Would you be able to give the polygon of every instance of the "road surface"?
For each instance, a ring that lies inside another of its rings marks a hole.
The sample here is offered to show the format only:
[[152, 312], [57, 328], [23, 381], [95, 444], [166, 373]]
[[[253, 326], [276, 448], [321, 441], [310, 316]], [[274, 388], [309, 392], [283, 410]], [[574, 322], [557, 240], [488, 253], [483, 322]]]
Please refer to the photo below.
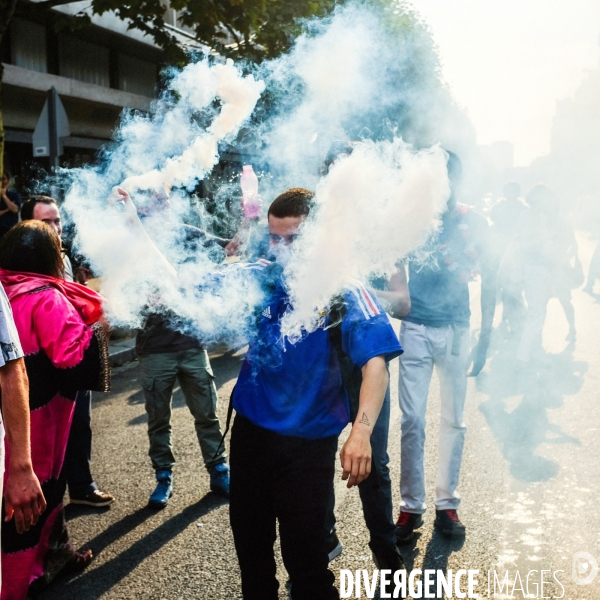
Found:
[[[429, 507], [422, 530], [401, 550], [409, 569], [479, 570], [477, 590], [483, 598], [488, 598], [488, 571], [492, 581], [489, 597], [493, 597], [494, 571], [500, 581], [507, 581], [516, 598], [527, 598], [526, 578], [529, 573], [529, 597], [542, 598], [540, 582], [544, 577], [543, 596], [563, 598], [590, 600], [600, 599], [600, 575], [590, 585], [576, 585], [571, 572], [575, 552], [587, 552], [600, 562], [600, 518], [594, 498], [600, 494], [600, 396], [600, 302], [580, 290], [573, 292], [578, 337], [574, 346], [566, 343], [567, 324], [557, 300], [551, 300], [544, 335], [545, 354], [539, 366], [517, 376], [513, 370], [514, 344], [495, 334], [486, 368], [478, 378], [469, 380], [465, 419], [468, 429], [459, 489], [463, 498], [459, 513], [468, 530], [465, 542], [450, 542], [433, 531], [433, 502], [439, 407], [439, 382], [434, 375], [428, 409], [426, 461]], [[203, 467], [191, 417], [178, 388], [174, 398], [173, 434], [176, 458], [174, 495], [166, 509], [158, 513], [145, 508], [155, 482], [147, 454], [146, 417], [135, 362], [115, 370], [111, 394], [94, 394], [94, 440], [93, 473], [102, 488], [118, 497], [113, 507], [104, 511], [68, 506], [69, 530], [75, 545], [94, 549], [96, 557], [89, 569], [79, 576], [54, 582], [42, 597], [46, 600], [138, 599], [156, 600], [194, 599], [223, 600], [241, 598], [239, 575], [228, 518], [228, 503], [210, 493], [207, 473]], [[357, 490], [347, 490], [338, 475], [336, 487], [338, 528], [344, 551], [332, 564], [338, 583], [340, 570], [374, 569]], [[212, 363], [219, 391], [221, 420], [224, 425], [229, 396], [244, 354], [231, 352], [213, 357]], [[397, 400], [398, 360], [391, 363], [392, 407], [390, 446], [395, 512], [399, 504], [399, 412]], [[580, 235], [580, 253], [585, 270], [595, 243]], [[593, 561], [585, 556], [576, 562], [580, 579], [593, 569]], [[286, 575], [277, 547], [281, 598], [287, 598]], [[476, 286], [473, 290], [473, 330], [478, 327]]]

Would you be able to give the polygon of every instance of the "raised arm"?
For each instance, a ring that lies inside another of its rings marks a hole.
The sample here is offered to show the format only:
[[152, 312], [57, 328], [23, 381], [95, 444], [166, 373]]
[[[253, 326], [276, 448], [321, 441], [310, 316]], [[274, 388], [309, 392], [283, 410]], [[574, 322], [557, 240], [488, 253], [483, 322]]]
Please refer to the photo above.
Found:
[[33, 470], [30, 449], [30, 426], [28, 396], [28, 381], [23, 358], [7, 361], [0, 369], [0, 385], [2, 393], [2, 410], [6, 432], [6, 438], [9, 457], [7, 465], [8, 476], [4, 492], [5, 508], [5, 520], [9, 521], [14, 518], [17, 531], [21, 533], [27, 530], [36, 523], [47, 506], [38, 480]]
[[371, 449], [370, 438], [382, 406], [389, 381], [385, 358], [381, 356], [374, 356], [362, 368], [362, 381], [359, 398], [359, 409], [350, 434], [341, 451], [340, 456], [343, 472], [342, 479], [347, 481], [348, 488], [359, 484], [370, 475], [372, 450]]
[[143, 248], [146, 258], [151, 257], [156, 261], [157, 269], [164, 270], [167, 275], [175, 280], [177, 279], [177, 272], [164, 256], [159, 250], [147, 233], [140, 220], [135, 206], [128, 192], [119, 187], [114, 192], [110, 194], [107, 200], [109, 205], [122, 210], [126, 221], [130, 228], [130, 232], [134, 239], [130, 241], [138, 244]]

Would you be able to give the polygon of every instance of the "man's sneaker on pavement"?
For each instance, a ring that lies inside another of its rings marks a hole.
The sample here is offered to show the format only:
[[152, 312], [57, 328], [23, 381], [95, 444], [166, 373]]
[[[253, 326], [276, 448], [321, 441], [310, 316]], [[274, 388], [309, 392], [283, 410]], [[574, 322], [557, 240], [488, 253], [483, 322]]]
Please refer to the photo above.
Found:
[[[373, 559], [380, 572], [384, 570], [391, 570], [391, 580], [393, 581], [395, 572], [401, 570], [406, 570], [406, 566], [398, 549], [395, 545], [394, 547], [387, 550], [378, 550], [376, 551], [372, 550]], [[407, 598], [404, 594], [401, 598]]]
[[228, 498], [230, 490], [230, 477], [229, 473], [230, 469], [228, 463], [220, 463], [210, 468], [210, 489], [215, 493]]
[[447, 509], [445, 510], [436, 510], [435, 527], [441, 531], [445, 535], [449, 537], [461, 537], [465, 536], [466, 530], [465, 526], [460, 521], [456, 510], [452, 509]]
[[416, 513], [412, 513], [401, 511], [396, 524], [396, 541], [399, 543], [407, 542], [411, 540], [414, 534], [414, 530], [420, 528], [423, 524], [422, 514]]
[[115, 499], [112, 495], [99, 490], [95, 490], [90, 493], [80, 498], [70, 496], [70, 503], [90, 506], [99, 508], [111, 505]]
[[330, 563], [334, 559], [341, 554], [343, 548], [341, 543], [335, 531], [335, 530], [331, 532], [330, 536], [327, 540], [327, 545], [328, 559]]
[[171, 470], [158, 470], [156, 474], [157, 485], [150, 497], [148, 504], [149, 508], [160, 509], [164, 509], [173, 493], [173, 478]]
[[406, 567], [398, 548], [395, 546], [386, 551], [372, 551], [373, 559], [376, 565], [379, 570], [390, 570], [394, 572], [398, 570], [405, 570]]

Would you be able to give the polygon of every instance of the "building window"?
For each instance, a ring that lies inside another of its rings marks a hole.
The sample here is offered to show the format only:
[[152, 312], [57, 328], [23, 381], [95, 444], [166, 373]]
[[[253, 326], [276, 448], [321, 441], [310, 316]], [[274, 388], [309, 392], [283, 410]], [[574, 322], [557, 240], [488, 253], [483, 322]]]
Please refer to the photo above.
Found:
[[68, 36], [64, 35], [59, 37], [59, 75], [84, 82], [106, 87], [110, 87], [109, 62], [109, 49], [104, 47]]
[[12, 19], [10, 33], [11, 61], [13, 65], [27, 69], [43, 73], [47, 73], [46, 38], [45, 26], [18, 18]]
[[119, 54], [118, 63], [118, 86], [120, 90], [149, 97], [153, 97], [155, 93], [155, 89], [157, 81], [157, 68], [156, 64], [123, 54]]

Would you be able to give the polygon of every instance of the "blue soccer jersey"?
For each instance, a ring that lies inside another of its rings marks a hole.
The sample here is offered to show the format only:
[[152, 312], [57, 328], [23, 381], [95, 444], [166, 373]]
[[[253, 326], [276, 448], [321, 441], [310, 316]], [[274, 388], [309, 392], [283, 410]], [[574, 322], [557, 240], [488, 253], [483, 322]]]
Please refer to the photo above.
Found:
[[[233, 406], [238, 413], [257, 425], [283, 435], [311, 439], [318, 439], [339, 434], [349, 421], [349, 402], [343, 386], [336, 352], [327, 330], [328, 314], [324, 315], [321, 326], [294, 344], [281, 337], [280, 319], [290, 307], [287, 294], [279, 282], [268, 298], [260, 315], [256, 338], [251, 342], [237, 382], [233, 398]], [[362, 367], [370, 358], [382, 355], [389, 361], [402, 353], [398, 338], [384, 311], [372, 292], [358, 282], [352, 282], [343, 293], [346, 306], [342, 323], [342, 347], [356, 365]]]

